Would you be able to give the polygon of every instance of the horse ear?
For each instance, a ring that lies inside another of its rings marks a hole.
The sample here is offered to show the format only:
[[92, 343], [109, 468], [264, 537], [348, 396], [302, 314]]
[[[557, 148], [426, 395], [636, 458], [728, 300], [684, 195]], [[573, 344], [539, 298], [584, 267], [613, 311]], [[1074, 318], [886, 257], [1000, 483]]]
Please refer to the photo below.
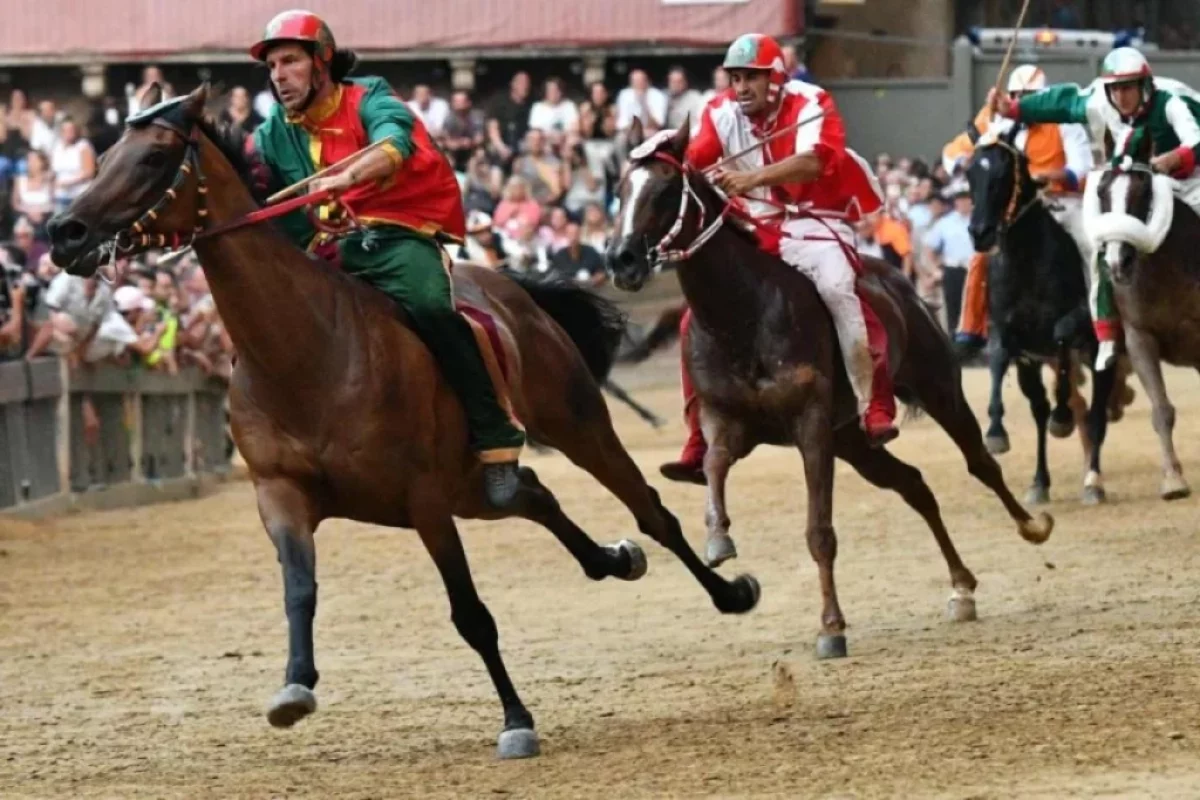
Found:
[[208, 82], [204, 82], [189, 94], [185, 103], [185, 113], [188, 118], [192, 120], [198, 120], [202, 118], [204, 114], [204, 110], [209, 98], [210, 92], [210, 87]]
[[640, 117], [634, 116], [627, 133], [627, 143], [630, 150], [636, 149], [645, 141], [644, 129]]
[[671, 145], [675, 155], [682, 160], [688, 148], [690, 141], [691, 124], [689, 111], [679, 128], [671, 139]]
[[163, 93], [162, 88], [157, 82], [153, 82], [142, 94], [140, 101], [140, 105], [139, 110], [145, 110], [161, 103], [163, 99]]

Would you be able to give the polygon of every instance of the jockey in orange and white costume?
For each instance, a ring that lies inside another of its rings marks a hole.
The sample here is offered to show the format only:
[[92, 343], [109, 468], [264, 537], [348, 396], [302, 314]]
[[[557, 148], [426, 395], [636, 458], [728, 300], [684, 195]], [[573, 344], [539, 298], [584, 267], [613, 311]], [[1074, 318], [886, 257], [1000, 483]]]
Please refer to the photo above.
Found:
[[[883, 192], [866, 162], [845, 146], [844, 124], [831, 95], [813, 84], [788, 79], [781, 47], [770, 37], [749, 33], [732, 42], [723, 65], [731, 79], [731, 87], [710, 100], [702, 114], [698, 132], [692, 137], [686, 156], [690, 166], [703, 170], [732, 155], [754, 148], [717, 174], [715, 182], [731, 196], [742, 196], [745, 209], [756, 219], [779, 230], [778, 242], [762, 242], [810, 278], [832, 315], [850, 383], [857, 398], [862, 425], [872, 443], [881, 444], [895, 437], [895, 404], [887, 362], [886, 332], [873, 310], [856, 293], [857, 258], [853, 224], [883, 206]], [[701, 471], [706, 446], [699, 425], [699, 410], [686, 366], [683, 371], [686, 418], [690, 435], [679, 461], [663, 465], [662, 474], [674, 480], [702, 482]], [[812, 120], [755, 148], [774, 132], [808, 119]], [[691, 318], [690, 311], [684, 316], [681, 333], [685, 347]]]

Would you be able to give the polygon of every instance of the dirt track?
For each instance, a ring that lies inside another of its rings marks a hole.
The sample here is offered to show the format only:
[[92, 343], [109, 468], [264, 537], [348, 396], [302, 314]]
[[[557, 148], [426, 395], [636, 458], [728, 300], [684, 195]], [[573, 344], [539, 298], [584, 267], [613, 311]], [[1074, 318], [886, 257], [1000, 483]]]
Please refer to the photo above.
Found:
[[[1099, 511], [1078, 507], [1079, 458], [1075, 439], [1053, 443], [1055, 535], [1040, 549], [1021, 542], [997, 502], [966, 475], [948, 439], [927, 419], [908, 424], [893, 451], [923, 468], [966, 563], [979, 577], [979, 622], [955, 625], [941, 619], [949, 589], [946, 569], [919, 516], [838, 467], [839, 592], [849, 623], [850, 659], [819, 664], [812, 655], [820, 600], [803, 537], [803, 469], [795, 451], [760, 450], [732, 474], [729, 505], [741, 557], [724, 570], [753, 572], [763, 582], [764, 601], [750, 617], [722, 618], [669, 554], [642, 538], [652, 570], [640, 583], [589, 583], [549, 533], [525, 523], [463, 525], [478, 585], [499, 624], [509, 670], [539, 723], [544, 755], [538, 760], [500, 764], [492, 758], [500, 711], [482, 665], [454, 631], [437, 574], [413, 534], [328, 522], [319, 536], [318, 713], [290, 732], [270, 729], [261, 710], [282, 677], [286, 644], [278, 569], [246, 483], [233, 483], [203, 501], [71, 518], [46, 526], [0, 521], [0, 797], [806, 797], [1194, 797], [1200, 795], [1200, 632], [1197, 621], [1200, 527], [1197, 497], [1169, 505], [1157, 500], [1157, 449], [1141, 387], [1136, 404], [1110, 435], [1106, 475], [1112, 503]], [[631, 535], [634, 525], [617, 503], [557, 455], [528, 458], [571, 515], [601, 542]], [[673, 420], [672, 429], [654, 433], [622, 408], [615, 410], [624, 439], [648, 474], [679, 442], [674, 367], [665, 361], [627, 381], [642, 400]], [[1193, 372], [1168, 375], [1180, 420], [1175, 441], [1195, 489], [1200, 489], [1200, 387]], [[1010, 485], [1022, 493], [1032, 471], [1032, 427], [1014, 385], [1006, 395], [1014, 451], [1002, 460]], [[702, 490], [656, 480], [667, 504], [682, 517], [694, 545], [702, 545]], [[968, 373], [972, 405], [983, 412], [985, 375]]]

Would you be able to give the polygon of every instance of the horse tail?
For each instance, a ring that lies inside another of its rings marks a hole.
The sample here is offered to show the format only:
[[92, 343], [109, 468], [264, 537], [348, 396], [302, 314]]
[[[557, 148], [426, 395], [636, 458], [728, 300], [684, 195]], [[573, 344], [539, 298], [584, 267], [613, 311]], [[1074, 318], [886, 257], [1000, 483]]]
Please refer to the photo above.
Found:
[[680, 337], [680, 325], [687, 308], [686, 303], [676, 307], [669, 308], [660, 315], [648, 333], [635, 343], [625, 352], [619, 356], [618, 361], [632, 364], [641, 363], [658, 351], [670, 345]]
[[598, 384], [605, 383], [616, 359], [616, 354], [625, 332], [627, 321], [626, 315], [612, 302], [584, 287], [555, 278], [535, 277], [507, 271], [506, 275], [525, 290], [537, 305], [563, 329], [581, 354], [591, 374]]

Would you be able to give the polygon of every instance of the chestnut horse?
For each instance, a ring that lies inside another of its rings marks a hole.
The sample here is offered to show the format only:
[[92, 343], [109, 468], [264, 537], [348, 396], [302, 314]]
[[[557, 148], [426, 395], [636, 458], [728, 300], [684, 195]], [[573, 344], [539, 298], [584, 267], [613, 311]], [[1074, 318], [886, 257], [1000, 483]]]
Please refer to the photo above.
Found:
[[[268, 721], [287, 727], [316, 709], [313, 622], [317, 599], [315, 533], [321, 520], [338, 517], [416, 530], [444, 580], [455, 628], [483, 659], [504, 708], [504, 727], [498, 742], [500, 757], [536, 756], [539, 747], [531, 715], [519, 698], [500, 656], [496, 624], [475, 589], [454, 517], [499, 519], [485, 502], [477, 463], [468, 448], [464, 414], [433, 359], [391, 299], [296, 248], [269, 224], [228, 228], [256, 210], [241, 152], [202, 116], [209, 89], [203, 85], [190, 95], [151, 107], [135, 118], [108, 154], [93, 184], [49, 226], [54, 260], [73, 274], [92, 275], [106, 252], [140, 250], [148, 242], [192, 239], [219, 311], [239, 354], [230, 389], [233, 434], [254, 481], [259, 513], [281, 561], [290, 644], [284, 686], [269, 704]], [[611, 366], [624, 321], [614, 307], [584, 289], [519, 281], [483, 268], [456, 269], [455, 296], [491, 314], [508, 343], [511, 398], [516, 415], [536, 440], [554, 447], [593, 476], [631, 511], [641, 531], [678, 555], [722, 612], [745, 613], [758, 602], [758, 585], [749, 575], [727, 581], [707, 568], [685, 542], [678, 522], [663, 505], [620, 443], [597, 385]], [[532, 520], [550, 529], [590, 577], [635, 580], [646, 572], [645, 557], [632, 541], [600, 547], [569, 519], [530, 468], [522, 470], [518, 501], [509, 515]]]
[[[754, 234], [740, 226], [728, 200], [684, 161], [689, 139], [687, 124], [648, 153], [639, 153], [622, 185], [620, 225], [606, 256], [617, 287], [634, 292], [645, 286], [661, 259], [676, 259], [679, 280], [693, 315], [684, 356], [701, 404], [702, 427], [709, 446], [703, 465], [709, 492], [706, 515], [710, 544], [729, 539], [724, 486], [731, 466], [759, 444], [798, 446], [803, 459], [808, 493], [807, 542], [818, 569], [823, 603], [817, 657], [840, 657], [846, 655], [845, 622], [836, 594], [833, 569], [837, 546], [833, 523], [834, 458], [842, 458], [874, 485], [896, 491], [928, 524], [949, 567], [953, 590], [949, 609], [954, 619], [974, 619], [976, 580], [959, 557], [942, 520], [936, 499], [918, 471], [882, 448], [872, 448], [859, 425], [854, 398], [840, 356], [830, 315], [809, 279], [777, 257], [761, 250]], [[905, 278], [885, 262], [865, 258], [862, 286], [888, 330], [898, 397], [925, 409], [947, 432], [966, 459], [968, 470], [998, 496], [1026, 541], [1041, 543], [1049, 537], [1054, 521], [1045, 513], [1035, 521], [1006, 487], [1000, 467], [986, 449], [978, 423], [962, 392], [959, 366], [944, 332]], [[635, 122], [630, 139], [640, 140], [640, 125]]]

